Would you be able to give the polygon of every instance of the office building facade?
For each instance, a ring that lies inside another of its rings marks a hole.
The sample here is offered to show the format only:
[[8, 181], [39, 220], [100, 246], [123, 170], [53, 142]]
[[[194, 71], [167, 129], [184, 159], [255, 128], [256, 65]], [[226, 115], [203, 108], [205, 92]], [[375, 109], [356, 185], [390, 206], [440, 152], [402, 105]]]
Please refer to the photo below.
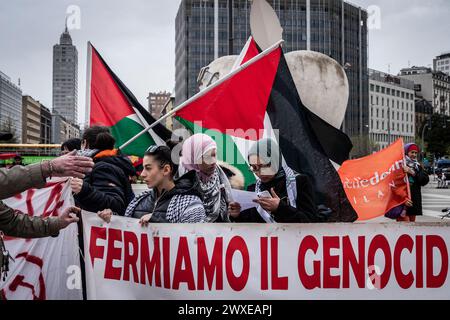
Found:
[[52, 117], [51, 113], [49, 109], [42, 105], [41, 106], [41, 122], [40, 143], [43, 144], [51, 144], [52, 134]]
[[436, 57], [433, 62], [434, 68], [434, 70], [439, 72], [439, 71], [448, 75], [449, 77], [450, 75], [450, 52], [449, 52]]
[[41, 103], [28, 96], [22, 96], [22, 142], [25, 144], [39, 144], [41, 140]]
[[[368, 135], [368, 86], [367, 59], [368, 55], [367, 26], [367, 11], [341, 0], [268, 0], [276, 12], [284, 30], [283, 37], [285, 41], [284, 48], [285, 53], [292, 51], [308, 49], [326, 54], [340, 63], [346, 70], [350, 86], [350, 95], [348, 107], [343, 127], [344, 131], [351, 136]], [[250, 34], [250, 16], [251, 0], [182, 0], [176, 18], [176, 73], [175, 104], [178, 105], [198, 92], [197, 77], [201, 68], [207, 65], [217, 58], [228, 55], [239, 55]], [[217, 34], [214, 27], [217, 21], [218, 28]], [[215, 6], [217, 6], [217, 15], [215, 15]]]
[[370, 139], [377, 144], [379, 150], [383, 149], [402, 137], [405, 143], [410, 143], [415, 141], [415, 101], [414, 82], [375, 70], [369, 69], [370, 102], [369, 129]]
[[171, 93], [169, 92], [163, 91], [165, 92], [159, 91], [161, 92], [150, 92], [148, 98], [147, 96], [148, 104], [148, 110], [151, 115], [156, 119], [160, 119], [162, 111], [167, 102], [171, 97]]
[[51, 132], [52, 140], [51, 138], [52, 144], [61, 144], [68, 140], [72, 138], [80, 138], [80, 130], [79, 126], [74, 124], [66, 119], [62, 116], [56, 113], [52, 113], [52, 128]]
[[10, 77], [0, 71], [0, 130], [11, 132], [13, 135], [13, 141], [17, 143], [22, 143], [22, 91], [19, 86], [18, 86], [12, 82]]
[[415, 84], [416, 95], [430, 102], [433, 106], [433, 113], [449, 116], [450, 114], [450, 76], [440, 71], [434, 71], [430, 68], [422, 67], [403, 68], [400, 72], [400, 77], [413, 81]]

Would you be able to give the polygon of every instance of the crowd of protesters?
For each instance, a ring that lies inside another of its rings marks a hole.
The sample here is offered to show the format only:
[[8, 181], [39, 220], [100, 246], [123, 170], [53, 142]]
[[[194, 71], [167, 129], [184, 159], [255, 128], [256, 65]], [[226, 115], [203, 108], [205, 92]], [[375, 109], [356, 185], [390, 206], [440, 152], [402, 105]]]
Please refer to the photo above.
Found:
[[[115, 140], [108, 128], [96, 126], [86, 129], [81, 139], [71, 139], [61, 145], [61, 157], [25, 167], [18, 158], [11, 170], [0, 169], [0, 200], [7, 198], [31, 188], [42, 188], [49, 177], [69, 177], [76, 205], [64, 211], [60, 217], [44, 219], [17, 212], [0, 201], [0, 275], [6, 270], [9, 257], [5, 257], [2, 235], [29, 238], [57, 236], [60, 230], [79, 220], [81, 209], [97, 213], [100, 218], [109, 223], [114, 216], [124, 216], [137, 219], [143, 227], [151, 223], [268, 223], [272, 222], [289, 223], [315, 223], [326, 222], [331, 211], [315, 205], [313, 188], [308, 176], [295, 172], [284, 163], [277, 143], [269, 138], [256, 142], [250, 149], [247, 160], [257, 182], [246, 189], [255, 193], [255, 208], [242, 210], [241, 205], [233, 200], [232, 184], [227, 173], [229, 169], [220, 165], [217, 159], [217, 144], [212, 138], [204, 134], [196, 134], [182, 142], [180, 154], [174, 156], [175, 142], [168, 141], [166, 146], [151, 146], [144, 155], [141, 178], [149, 188], [141, 194], [134, 195], [131, 184], [137, 173], [130, 160], [114, 148]], [[407, 199], [405, 205], [393, 209], [387, 216], [402, 221], [415, 222], [418, 215], [422, 215], [421, 188], [430, 181], [418, 159], [419, 147], [415, 144], [407, 144], [405, 148], [405, 162], [404, 170], [409, 180], [411, 191], [411, 199]]]
[[[166, 146], [153, 146], [148, 149], [143, 159], [143, 167], [140, 177], [148, 187], [148, 190], [136, 196], [131, 186], [132, 178], [136, 176], [136, 171], [129, 159], [114, 149], [115, 141], [108, 128], [96, 126], [85, 130], [82, 139], [71, 139], [61, 145], [61, 158], [70, 157], [93, 165], [82, 175], [72, 175], [70, 182], [77, 208], [98, 213], [99, 217], [108, 222], [115, 216], [124, 216], [138, 219], [143, 226], [149, 223], [226, 223], [230, 222], [261, 223], [269, 222], [292, 223], [313, 223], [326, 222], [330, 212], [316, 206], [311, 182], [306, 175], [295, 172], [284, 163], [277, 143], [270, 139], [264, 139], [254, 143], [248, 154], [248, 162], [252, 171], [256, 177], [256, 183], [246, 189], [255, 193], [255, 208], [241, 210], [241, 205], [233, 200], [232, 189], [227, 168], [220, 166], [217, 157], [217, 143], [206, 134], [196, 134], [183, 141], [180, 148], [181, 152], [174, 157], [176, 142], [168, 141]], [[404, 169], [410, 181], [411, 189], [411, 198], [400, 208], [395, 209], [400, 213], [395, 218], [399, 221], [415, 221], [415, 216], [422, 214], [421, 196], [420, 188], [428, 183], [428, 177], [417, 160], [419, 149], [416, 144], [410, 144], [405, 147], [406, 164]], [[44, 173], [47, 163], [53, 175], [68, 175], [53, 164], [60, 160], [56, 159], [50, 162], [42, 162], [39, 167]], [[31, 187], [38, 187], [43, 183], [27, 184], [18, 189], [9, 188], [8, 196]], [[3, 184], [11, 183], [7, 176], [21, 177], [12, 171], [2, 171]], [[25, 170], [19, 164], [16, 171]], [[35, 170], [32, 165], [27, 171]], [[0, 225], [2, 232], [7, 228]]]
[[[126, 159], [116, 154], [113, 149], [114, 139], [105, 128], [96, 127], [87, 130], [84, 136], [81, 154], [93, 157], [95, 163], [94, 170], [83, 179], [72, 179], [72, 185], [77, 203], [81, 208], [98, 213], [103, 220], [110, 222], [114, 215], [125, 216], [139, 219], [142, 226], [151, 223], [226, 223], [230, 222], [261, 223], [271, 222], [288, 223], [315, 223], [326, 222], [331, 213], [329, 209], [316, 206], [311, 182], [306, 175], [295, 172], [284, 163], [277, 143], [270, 139], [264, 139], [254, 143], [248, 154], [248, 162], [257, 179], [255, 184], [246, 189], [255, 193], [255, 208], [241, 210], [241, 205], [233, 200], [232, 186], [227, 175], [217, 159], [217, 145], [212, 138], [204, 134], [195, 134], [182, 143], [180, 154], [175, 155], [173, 150], [177, 143], [168, 141], [167, 146], [151, 146], [144, 156], [141, 178], [150, 189], [137, 196], [130, 194], [131, 186], [124, 176], [131, 175], [130, 164], [125, 165]], [[419, 149], [414, 143], [405, 146], [405, 162], [404, 168], [411, 185], [411, 197], [402, 208], [403, 215], [396, 216], [398, 221], [415, 221], [415, 217], [422, 214], [421, 196], [420, 188], [428, 183], [428, 177], [417, 160]], [[108, 145], [98, 146], [94, 141], [108, 140]], [[97, 166], [102, 163], [103, 168], [97, 173]], [[88, 197], [83, 202], [83, 194]], [[94, 202], [92, 197], [98, 198]]]

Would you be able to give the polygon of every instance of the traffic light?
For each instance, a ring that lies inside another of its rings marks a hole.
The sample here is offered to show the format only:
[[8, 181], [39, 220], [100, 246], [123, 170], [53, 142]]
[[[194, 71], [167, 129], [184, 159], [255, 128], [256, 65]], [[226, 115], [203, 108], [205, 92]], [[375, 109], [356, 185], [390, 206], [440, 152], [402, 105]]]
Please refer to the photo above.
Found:
[[428, 118], [428, 126], [430, 130], [432, 127], [432, 117], [431, 114]]

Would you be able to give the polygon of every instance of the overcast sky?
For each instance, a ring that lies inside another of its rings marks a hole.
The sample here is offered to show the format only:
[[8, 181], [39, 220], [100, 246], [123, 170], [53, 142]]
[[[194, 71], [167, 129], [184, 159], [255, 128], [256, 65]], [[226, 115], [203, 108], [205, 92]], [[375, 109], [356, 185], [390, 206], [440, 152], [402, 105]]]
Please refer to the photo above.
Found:
[[[67, 9], [72, 5], [78, 6], [81, 12], [80, 29], [71, 30], [72, 38], [79, 52], [79, 92], [78, 105], [80, 122], [84, 121], [86, 64], [86, 41], [91, 41], [111, 67], [145, 107], [148, 91], [167, 90], [173, 92], [175, 84], [175, 17], [181, 0], [13, 0], [0, 0], [0, 70], [10, 76], [16, 84], [20, 77], [23, 92], [42, 102], [46, 107], [51, 107], [52, 99], [52, 48], [59, 40], [60, 35], [63, 31]], [[402, 68], [411, 65], [431, 66], [433, 57], [444, 52], [450, 52], [450, 0], [352, 0], [352, 3], [366, 8], [374, 5], [379, 7], [381, 12], [380, 29], [372, 29], [369, 33], [369, 67], [387, 72], [390, 64], [390, 72], [396, 74]]]

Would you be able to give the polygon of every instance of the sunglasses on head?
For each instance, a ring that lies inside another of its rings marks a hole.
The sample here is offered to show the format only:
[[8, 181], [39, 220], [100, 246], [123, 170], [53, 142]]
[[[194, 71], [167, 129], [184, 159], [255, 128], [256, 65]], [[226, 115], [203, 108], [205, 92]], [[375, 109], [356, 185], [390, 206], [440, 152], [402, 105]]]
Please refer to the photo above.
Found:
[[146, 151], [147, 152], [154, 153], [162, 149], [163, 146], [153, 145], [149, 147]]

